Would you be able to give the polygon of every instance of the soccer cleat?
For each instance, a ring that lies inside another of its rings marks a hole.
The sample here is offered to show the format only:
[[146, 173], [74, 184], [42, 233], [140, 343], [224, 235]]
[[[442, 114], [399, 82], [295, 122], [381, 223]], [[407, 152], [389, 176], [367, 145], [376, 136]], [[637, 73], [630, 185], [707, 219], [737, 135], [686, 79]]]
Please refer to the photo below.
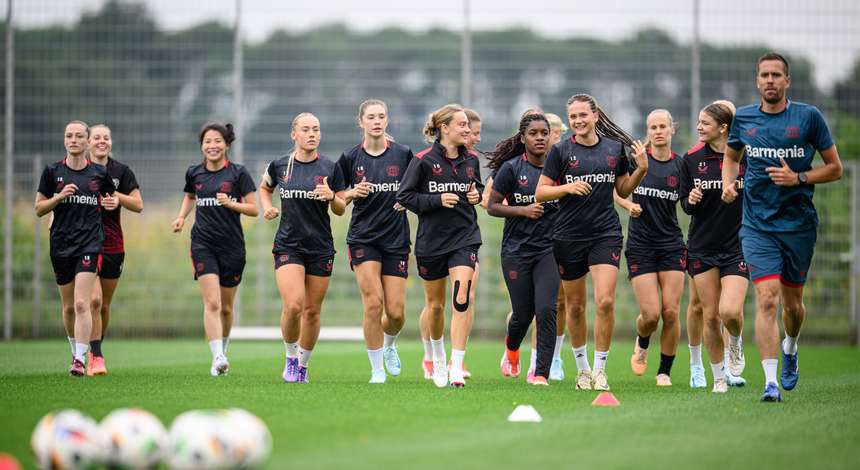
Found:
[[519, 350], [514, 351], [506, 349], [501, 364], [503, 376], [518, 377], [520, 373]]
[[550, 370], [549, 379], [557, 381], [563, 381], [565, 377], [563, 367], [563, 361], [561, 357], [555, 357], [552, 361]]
[[541, 386], [547, 386], [549, 385], [546, 378], [542, 376], [535, 376], [532, 382], [531, 383], [532, 385]]
[[592, 381], [592, 372], [589, 370], [581, 370], [577, 372], [575, 390], [593, 390]]
[[371, 377], [369, 381], [370, 384], [381, 384], [386, 382], [386, 375], [385, 370], [373, 370]]
[[435, 385], [440, 388], [446, 387], [448, 384], [448, 371], [444, 360], [435, 360], [435, 358], [432, 362], [433, 367], [432, 378]]
[[780, 380], [782, 386], [784, 390], [789, 391], [794, 389], [797, 383], [799, 376], [798, 354], [785, 354], [781, 347], [780, 347], [782, 358], [782, 364]]
[[451, 368], [449, 372], [449, 381], [451, 386], [457, 388], [465, 388], [465, 379], [462, 368]]
[[433, 361], [431, 360], [423, 360], [422, 362], [422, 366], [424, 374], [424, 379], [425, 379], [429, 380], [433, 378]]
[[90, 360], [87, 370], [88, 375], [102, 376], [107, 375], [107, 370], [105, 365], [105, 361], [104, 357], [100, 356], [93, 356]]
[[210, 371], [210, 375], [214, 377], [216, 376], [227, 375], [229, 367], [229, 363], [226, 357], [222, 355], [217, 355], [213, 360], [212, 365]]
[[720, 379], [715, 379], [714, 384], [712, 390], [713, 393], [727, 393], [728, 389], [728, 385], [725, 378], [718, 378]]
[[745, 357], [743, 351], [743, 344], [741, 339], [739, 338], [737, 345], [733, 346], [729, 343], [729, 358], [727, 370], [730, 371], [733, 376], [740, 377], [744, 370], [745, 366]]
[[86, 368], [84, 363], [77, 359], [73, 359], [72, 363], [69, 370], [69, 375], [77, 377], [81, 377], [85, 376], [86, 372]]
[[746, 385], [746, 380], [740, 376], [733, 376], [727, 367], [725, 370], [726, 381], [729, 387], [742, 387]]
[[659, 387], [671, 387], [672, 385], [671, 379], [669, 375], [665, 374], [658, 374], [656, 377], [656, 385]]
[[504, 352], [502, 357], [500, 361], [500, 372], [503, 377], [511, 377], [511, 365], [508, 359], [506, 352]]
[[760, 401], [765, 402], [781, 402], [782, 400], [779, 388], [776, 383], [769, 382], [766, 385], [764, 392], [760, 398]]
[[86, 375], [89, 376], [93, 376], [94, 374], [92, 370], [93, 358], [92, 352], [88, 350], [87, 355], [87, 361]]
[[690, 365], [690, 388], [706, 388], [707, 384], [704, 367], [701, 365]]
[[635, 375], [640, 376], [644, 374], [647, 368], [647, 349], [641, 349], [638, 343], [638, 336], [634, 343], [634, 351], [630, 359], [630, 363], [632, 371]]
[[386, 370], [387, 369], [388, 373], [395, 377], [400, 375], [401, 371], [401, 362], [396, 347], [390, 347], [384, 348], [383, 353], [383, 357]]
[[594, 390], [603, 391], [609, 391], [610, 387], [608, 383], [608, 378], [606, 374], [604, 369], [597, 369], [592, 373], [593, 387]]
[[290, 383], [294, 383], [298, 381], [298, 370], [299, 366], [298, 362], [298, 358], [287, 358], [282, 376], [284, 382]]
[[527, 383], [532, 384], [534, 383], [535, 375], [535, 370], [536, 369], [530, 368], [527, 373], [526, 379]]
[[466, 363], [464, 362], [463, 361], [462, 370], [464, 379], [468, 379], [471, 378], [471, 374], [467, 367]]
[[300, 366], [298, 367], [297, 382], [300, 383], [309, 383], [308, 376], [308, 369], [309, 368]]

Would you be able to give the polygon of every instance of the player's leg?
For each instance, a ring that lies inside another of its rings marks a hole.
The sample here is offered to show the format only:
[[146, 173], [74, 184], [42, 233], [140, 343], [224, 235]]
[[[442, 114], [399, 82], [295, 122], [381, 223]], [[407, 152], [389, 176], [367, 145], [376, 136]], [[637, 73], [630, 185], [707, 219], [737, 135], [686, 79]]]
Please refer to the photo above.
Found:
[[610, 390], [605, 369], [614, 329], [615, 315], [615, 294], [618, 272], [618, 267], [610, 264], [596, 264], [589, 267], [594, 285], [595, 317], [594, 335], [595, 341], [593, 384], [595, 390]]
[[[75, 309], [75, 292], [74, 271], [72, 271], [69, 276], [57, 279], [62, 308], [62, 316], [67, 338], [69, 344], [71, 357], [71, 365], [69, 371], [70, 375], [78, 375], [77, 355], [78, 345], [75, 335], [76, 320]], [[58, 283], [65, 281], [62, 285]], [[55, 265], [55, 271], [57, 270]]]
[[723, 342], [719, 311], [721, 291], [720, 274], [719, 268], [714, 267], [695, 275], [694, 279], [696, 290], [700, 297], [703, 311], [703, 324], [704, 342], [708, 352], [714, 380], [713, 393], [724, 393], [728, 390], [725, 376]]
[[444, 311], [447, 277], [435, 279], [425, 279], [423, 283], [425, 298], [425, 308], [427, 329], [430, 340], [433, 364], [431, 376], [437, 387], [445, 387], [448, 383], [447, 359], [444, 344]]
[[551, 254], [546, 254], [540, 258], [534, 266], [532, 274], [535, 318], [535, 328], [538, 332], [537, 361], [535, 373], [534, 384], [541, 385], [547, 385], [552, 362], [552, 358], [557, 336], [556, 313], [558, 290], [560, 283], [560, 279], [555, 261]]
[[203, 316], [204, 330], [212, 356], [212, 366], [210, 370], [211, 375], [216, 376], [221, 375], [228, 370], [229, 364], [224, 354], [223, 347], [223, 331], [221, 317], [221, 299], [219, 275], [214, 273], [207, 273], [198, 276], [198, 286], [201, 294], [203, 305]]
[[785, 338], [780, 345], [782, 356], [781, 384], [785, 390], [793, 390], [797, 383], [799, 374], [797, 340], [806, 314], [803, 298], [803, 284], [789, 286], [783, 283], [781, 287], [781, 292], [783, 304], [783, 313], [782, 318], [785, 331]]
[[688, 288], [688, 302], [686, 314], [686, 327], [688, 338], [688, 344], [690, 355], [690, 388], [703, 388], [707, 386], [702, 358], [703, 331], [704, 327], [702, 303], [692, 277], [689, 277]]
[[381, 260], [366, 260], [358, 264], [354, 264], [353, 267], [361, 296], [363, 308], [363, 330], [368, 357], [371, 365], [371, 376], [370, 383], [384, 383], [386, 378], [383, 363], [383, 330], [382, 326], [383, 310], [383, 302], [384, 298], [382, 280], [382, 265]]
[[592, 372], [589, 362], [587, 351], [587, 321], [585, 313], [586, 307], [586, 278], [583, 274], [580, 278], [566, 281], [562, 276], [562, 289], [565, 295], [566, 317], [571, 345], [577, 369], [576, 390], [592, 390]]
[[318, 275], [319, 271], [314, 274], [306, 273], [304, 285], [306, 293], [304, 307], [301, 318], [301, 330], [299, 338], [299, 361], [298, 382], [307, 384], [309, 362], [320, 332], [320, 320], [322, 304], [330, 282], [330, 275]]
[[463, 373], [463, 367], [465, 351], [472, 322], [469, 315], [470, 305], [473, 305], [474, 296], [472, 292], [477, 286], [473, 284], [474, 272], [473, 266], [465, 265], [449, 266], [449, 272], [452, 288], [452, 302], [453, 306], [451, 326], [451, 340], [452, 344], [451, 365], [449, 376], [451, 384], [456, 387], [461, 387], [465, 385]]
[[[460, 336], [460, 331], [454, 331], [462, 326], [468, 333], [466, 335], [466, 343], [474, 322], [476, 296], [476, 292], [478, 284], [479, 274], [479, 263], [475, 261], [474, 268], [474, 272], [472, 278], [472, 288], [470, 289], [469, 306], [466, 311], [465, 322], [461, 323], [456, 323], [452, 321], [451, 326], [451, 332], [452, 336]], [[470, 378], [471, 374], [468, 370], [464, 361], [462, 369], [464, 378]]]
[[500, 368], [502, 376], [518, 377], [520, 372], [520, 346], [535, 315], [535, 305], [534, 301], [535, 293], [533, 281], [533, 267], [527, 261], [514, 258], [502, 258], [503, 277], [508, 291], [512, 309], [512, 314], [507, 324], [505, 340], [505, 349], [500, 364]]
[[561, 357], [561, 352], [564, 341], [564, 335], [566, 324], [566, 307], [564, 297], [563, 287], [560, 286], [556, 306], [556, 334], [555, 345], [553, 353], [553, 359], [550, 371], [550, 380], [564, 380], [564, 376], [563, 361]]
[[734, 385], [743, 385], [746, 381], [740, 378], [745, 366], [745, 359], [743, 351], [742, 335], [744, 319], [743, 314], [744, 304], [749, 282], [746, 276], [732, 274], [721, 277], [720, 317], [728, 336], [728, 343], [724, 345], [728, 353], [727, 369], [731, 376], [726, 378]]
[[[75, 273], [74, 290], [74, 308], [75, 316], [74, 335], [76, 344], [75, 351], [75, 363], [84, 364], [89, 347], [89, 338], [91, 337], [92, 327], [91, 307], [92, 291], [97, 278], [95, 272], [79, 271]], [[77, 373], [77, 367], [73, 373], [75, 375], [82, 375], [86, 371], [80, 370], [81, 374]]]
[[674, 270], [672, 271], [662, 271], [658, 273], [662, 299], [661, 306], [662, 332], [660, 340], [661, 358], [657, 376], [657, 386], [671, 386], [671, 371], [680, 337], [680, 325], [679, 316], [681, 296], [683, 292], [685, 275], [683, 271]]
[[630, 360], [631, 369], [635, 375], [643, 376], [647, 367], [647, 357], [651, 336], [656, 330], [661, 316], [662, 304], [660, 293], [660, 286], [657, 271], [633, 276], [631, 281], [639, 308], [639, 314], [636, 320], [636, 330], [637, 336], [634, 343], [634, 350]]
[[238, 285], [225, 286], [222, 281], [220, 286], [221, 308], [222, 347], [224, 356], [227, 357], [228, 351], [230, 333], [231, 333], [234, 316], [234, 306]]
[[406, 275], [389, 275], [383, 272], [382, 279], [384, 298], [384, 314], [382, 319], [383, 337], [383, 357], [385, 366], [391, 376], [398, 376], [401, 371], [401, 363], [397, 349], [397, 339], [405, 323], [405, 304], [407, 281]]
[[[303, 287], [305, 280], [305, 265], [297, 264], [284, 264], [276, 267], [275, 275], [276, 283], [281, 299], [282, 307], [280, 322], [282, 337], [285, 347], [285, 365], [282, 375], [283, 381], [290, 383], [298, 382], [299, 354], [299, 340], [301, 329], [301, 317], [305, 301], [305, 291]], [[278, 255], [274, 256], [278, 259]]]
[[[93, 361], [88, 366], [88, 373], [92, 372], [93, 375], [106, 375], [107, 371], [104, 358], [102, 351], [102, 344], [110, 319], [111, 307], [112, 299], [116, 291], [119, 280], [118, 278], [107, 278], [100, 276], [93, 289], [93, 300], [92, 304], [93, 312], [93, 329], [90, 344]], [[94, 310], [97, 306], [99, 310]]]

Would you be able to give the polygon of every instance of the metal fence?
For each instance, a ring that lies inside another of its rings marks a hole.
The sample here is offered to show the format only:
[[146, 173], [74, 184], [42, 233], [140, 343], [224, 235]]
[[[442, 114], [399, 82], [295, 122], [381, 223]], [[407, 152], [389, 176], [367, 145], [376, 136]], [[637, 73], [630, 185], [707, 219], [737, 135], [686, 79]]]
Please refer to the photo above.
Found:
[[[465, 35], [461, 29], [513, 9], [490, 1], [440, 2], [433, 6], [392, 2], [386, 14], [408, 18], [418, 15], [448, 15], [447, 29], [406, 30], [390, 27], [355, 31], [336, 23], [296, 29], [303, 14], [311, 17], [326, 5], [299, 7], [276, 2], [215, 0], [202, 7], [191, 2], [97, 2], [79, 17], [67, 17], [60, 25], [39, 18], [74, 3], [57, 0], [15, 1], [15, 28], [5, 30], [7, 59], [14, 50], [13, 88], [4, 85], [5, 103], [15, 102], [3, 143], [14, 146], [5, 158], [12, 171], [4, 170], [3, 197], [12, 209], [14, 247], [11, 257], [12, 333], [14, 337], [52, 336], [61, 332], [58, 298], [49, 262], [45, 221], [34, 220], [31, 205], [40, 166], [62, 157], [62, 126], [72, 118], [111, 125], [116, 157], [130, 165], [138, 176], [147, 205], [144, 214], [123, 216], [128, 251], [125, 271], [114, 301], [112, 335], [200, 335], [202, 309], [187, 257], [188, 235], [174, 236], [167, 227], [179, 204], [184, 170], [199, 159], [195, 133], [206, 120], [228, 120], [237, 124], [239, 139], [231, 152], [259, 178], [264, 164], [289, 150], [289, 123], [298, 112], [313, 111], [323, 123], [322, 152], [333, 159], [360, 139], [354, 121], [358, 103], [370, 96], [386, 100], [391, 110], [390, 134], [416, 149], [421, 149], [420, 129], [427, 112], [447, 102], [462, 100], [483, 115], [485, 150], [511, 133], [522, 110], [535, 104], [563, 116], [566, 97], [580, 91], [592, 93], [617, 123], [641, 136], [644, 117], [653, 107], [669, 108], [679, 125], [675, 148], [679, 153], [691, 143], [692, 117], [702, 104], [721, 97], [745, 104], [757, 100], [753, 79], [754, 59], [769, 48], [787, 51], [793, 63], [791, 97], [816, 104], [825, 112], [845, 160], [859, 157], [860, 99], [846, 63], [856, 59], [860, 6], [850, 1], [823, 1], [812, 6], [793, 0], [757, 5], [736, 1], [701, 3], [608, 1], [597, 5], [550, 5], [539, 15], [524, 11], [514, 28], [481, 26]], [[815, 190], [822, 223], [806, 299], [810, 314], [804, 335], [845, 343], [857, 340], [857, 257], [858, 167], [848, 164], [844, 180]], [[270, 248], [276, 223], [245, 219], [248, 261], [240, 294], [239, 318], [242, 325], [276, 325], [280, 308], [272, 274]], [[481, 215], [483, 237], [475, 335], [500, 336], [508, 306], [497, 255], [502, 221]], [[355, 282], [346, 261], [344, 239], [348, 217], [332, 219], [339, 254], [323, 315], [323, 325], [361, 325], [361, 306]], [[629, 283], [622, 279], [618, 286], [618, 334], [631, 335], [637, 310]], [[408, 280], [408, 331], [414, 333], [423, 297], [417, 275]], [[570, 18], [571, 27], [556, 34], [541, 27], [548, 16]], [[190, 17], [185, 23], [172, 23], [171, 17]], [[282, 28], [257, 31], [260, 24]]]

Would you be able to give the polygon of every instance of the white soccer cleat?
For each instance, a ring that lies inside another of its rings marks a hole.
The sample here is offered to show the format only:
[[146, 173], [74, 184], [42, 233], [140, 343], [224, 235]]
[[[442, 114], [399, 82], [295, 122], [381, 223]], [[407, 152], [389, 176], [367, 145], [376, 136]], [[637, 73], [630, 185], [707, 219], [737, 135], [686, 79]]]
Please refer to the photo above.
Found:
[[594, 390], [603, 391], [609, 391], [610, 387], [608, 383], [608, 378], [606, 374], [604, 369], [598, 369], [593, 371], [592, 378], [593, 383], [592, 384]]
[[743, 351], [743, 343], [740, 338], [736, 346], [729, 345], [729, 352], [728, 371], [730, 371], [733, 376], [738, 377], [742, 375], [745, 367], [745, 357]]
[[370, 384], [381, 384], [386, 382], [386, 375], [385, 370], [373, 370], [371, 377], [369, 381]]
[[719, 378], [714, 381], [712, 392], [715, 393], [727, 393], [728, 389], [728, 385], [725, 378]]
[[401, 363], [396, 347], [390, 347], [384, 348], [383, 353], [383, 357], [386, 370], [387, 369], [388, 373], [395, 377], [400, 375], [401, 371]]
[[449, 381], [451, 386], [457, 388], [465, 388], [465, 380], [464, 373], [462, 368], [451, 368], [449, 372]]
[[725, 372], [727, 385], [731, 387], [742, 387], [746, 385], [746, 380], [740, 376], [736, 376], [732, 375], [730, 371], [727, 368]]
[[592, 371], [581, 370], [577, 372], [575, 390], [593, 390], [592, 381]]
[[227, 375], [229, 367], [229, 363], [226, 357], [222, 355], [217, 355], [213, 360], [212, 365], [210, 371], [211, 376], [215, 377], [216, 376]]
[[445, 388], [448, 384], [448, 372], [447, 367], [444, 360], [439, 360], [433, 359], [433, 372], [432, 377], [435, 385], [440, 388]]
[[550, 371], [549, 379], [556, 381], [563, 381], [565, 376], [563, 366], [563, 360], [559, 357], [557, 357], [552, 360]]

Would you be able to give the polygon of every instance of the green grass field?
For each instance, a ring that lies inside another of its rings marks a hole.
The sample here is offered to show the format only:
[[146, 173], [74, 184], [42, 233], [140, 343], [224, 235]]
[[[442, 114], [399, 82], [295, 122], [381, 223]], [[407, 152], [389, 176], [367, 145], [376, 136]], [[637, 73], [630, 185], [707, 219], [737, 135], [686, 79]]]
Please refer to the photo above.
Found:
[[[673, 374], [674, 388], [658, 389], [653, 385], [659, 353], [652, 347], [648, 374], [634, 377], [628, 369], [629, 344], [616, 344], [609, 359], [609, 380], [621, 405], [618, 409], [589, 406], [596, 393], [575, 391], [571, 379], [575, 368], [568, 348], [565, 352], [567, 380], [547, 388], [529, 387], [523, 379], [503, 379], [498, 372], [499, 344], [484, 342], [471, 343], [466, 360], [474, 376], [464, 390], [436, 388], [420, 374], [421, 345], [406, 340], [400, 347], [405, 373], [381, 386], [368, 386], [369, 367], [362, 343], [320, 343], [312, 360], [310, 385], [283, 384], [280, 377], [283, 349], [277, 342], [232, 342], [230, 349], [231, 371], [228, 377], [208, 377], [209, 353], [204, 341], [106, 341], [105, 346], [110, 376], [75, 380], [67, 375], [68, 345], [61, 339], [52, 341], [0, 343], [0, 394], [2, 398], [0, 450], [17, 455], [28, 468], [33, 466], [28, 445], [32, 428], [44, 413], [63, 408], [77, 408], [99, 419], [115, 408], [135, 405], [152, 411], [167, 424], [182, 411], [198, 408], [243, 407], [263, 418], [272, 431], [275, 446], [268, 468], [381, 468], [399, 466], [410, 468], [708, 468], [857, 468], [860, 455], [857, 446], [860, 435], [860, 349], [801, 345], [801, 381], [796, 391], [783, 393], [785, 401], [779, 405], [758, 403], [763, 377], [754, 348], [748, 345], [746, 377], [752, 385], [721, 396], [689, 388], [686, 348], [681, 348]], [[532, 404], [544, 418], [542, 423], [509, 423], [505, 419], [517, 404]]]

